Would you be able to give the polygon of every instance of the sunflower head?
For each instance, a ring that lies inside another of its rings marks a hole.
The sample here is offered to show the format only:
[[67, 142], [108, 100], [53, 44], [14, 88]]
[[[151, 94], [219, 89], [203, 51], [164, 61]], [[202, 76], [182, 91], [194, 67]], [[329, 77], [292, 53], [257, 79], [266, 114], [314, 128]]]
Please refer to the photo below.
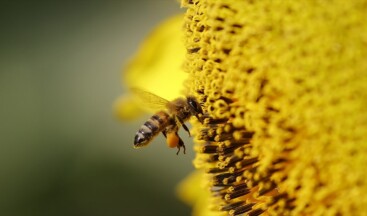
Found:
[[[138, 87], [151, 91], [168, 99], [175, 99], [183, 87], [187, 87], [186, 95], [192, 95], [195, 99], [191, 100], [192, 114], [199, 117], [191, 119], [196, 155], [194, 165], [199, 171], [189, 177], [188, 181], [181, 183], [178, 190], [181, 197], [188, 203], [194, 206], [194, 215], [330, 215], [360, 215], [367, 211], [367, 180], [364, 173], [367, 162], [367, 62], [365, 58], [367, 54], [367, 5], [365, 0], [354, 0], [347, 2], [341, 0], [321, 1], [317, 0], [303, 1], [201, 0], [184, 0], [181, 5], [188, 9], [184, 17], [184, 35], [180, 37], [181, 25], [174, 25], [178, 34], [168, 34], [171, 25], [164, 26], [143, 51], [132, 63], [125, 78], [129, 87]], [[138, 110], [133, 102], [132, 107], [126, 106], [126, 101], [117, 106], [122, 115]], [[185, 46], [180, 48], [181, 38], [184, 38]], [[162, 84], [165, 79], [168, 83]]]
[[330, 2], [312, 1], [297, 2], [293, 1], [243, 1], [194, 0], [181, 2], [187, 9], [185, 17], [185, 44], [187, 52], [184, 68], [189, 73], [188, 84], [190, 92], [201, 102], [205, 114], [202, 123], [192, 120], [196, 152], [195, 167], [205, 172], [205, 184], [211, 192], [209, 210], [213, 212], [225, 212], [230, 215], [246, 214], [251, 215], [269, 214], [282, 215], [354, 215], [367, 211], [367, 182], [363, 171], [367, 163], [367, 63], [364, 59], [367, 54], [367, 12], [367, 4], [361, 0], [346, 1], [336, 0]]

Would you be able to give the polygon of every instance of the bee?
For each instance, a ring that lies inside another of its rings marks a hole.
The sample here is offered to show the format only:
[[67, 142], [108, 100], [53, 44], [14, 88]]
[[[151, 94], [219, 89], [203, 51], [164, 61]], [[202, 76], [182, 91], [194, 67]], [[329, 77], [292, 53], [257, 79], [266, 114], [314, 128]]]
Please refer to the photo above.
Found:
[[183, 97], [178, 98], [172, 101], [169, 101], [154, 94], [137, 88], [134, 88], [130, 90], [145, 104], [149, 106], [149, 108], [156, 110], [160, 110], [148, 119], [140, 128], [136, 134], [134, 140], [134, 148], [139, 148], [148, 145], [160, 132], [165, 136], [168, 147], [174, 148], [178, 147], [177, 155], [179, 154], [181, 146], [183, 149], [185, 154], [186, 149], [184, 143], [178, 134], [181, 125], [187, 133], [191, 136], [188, 128], [185, 124], [193, 115], [201, 122], [201, 117], [203, 113], [202, 107], [195, 97], [191, 96]]

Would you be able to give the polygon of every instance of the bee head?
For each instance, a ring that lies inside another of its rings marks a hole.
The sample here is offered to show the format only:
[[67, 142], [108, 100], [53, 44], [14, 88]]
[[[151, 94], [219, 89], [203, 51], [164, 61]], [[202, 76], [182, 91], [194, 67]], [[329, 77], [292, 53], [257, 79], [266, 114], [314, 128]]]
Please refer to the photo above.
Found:
[[203, 111], [201, 106], [200, 104], [195, 97], [190, 96], [188, 97], [187, 98], [187, 102], [189, 106], [190, 112], [193, 116], [194, 114], [200, 121], [199, 114], [203, 115]]

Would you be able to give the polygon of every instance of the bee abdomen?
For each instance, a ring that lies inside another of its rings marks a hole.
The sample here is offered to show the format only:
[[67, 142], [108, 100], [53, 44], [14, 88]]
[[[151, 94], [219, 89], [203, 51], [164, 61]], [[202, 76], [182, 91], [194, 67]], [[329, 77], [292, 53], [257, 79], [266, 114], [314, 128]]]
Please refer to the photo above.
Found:
[[152, 139], [162, 131], [164, 130], [168, 123], [169, 115], [165, 112], [161, 111], [154, 115], [143, 124], [135, 135], [134, 144], [135, 147], [139, 147], [147, 145]]

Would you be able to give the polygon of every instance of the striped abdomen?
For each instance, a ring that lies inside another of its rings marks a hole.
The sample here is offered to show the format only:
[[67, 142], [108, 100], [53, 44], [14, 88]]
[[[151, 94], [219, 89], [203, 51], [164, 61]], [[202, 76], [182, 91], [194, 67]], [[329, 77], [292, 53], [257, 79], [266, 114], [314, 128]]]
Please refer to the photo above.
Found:
[[134, 143], [134, 147], [141, 147], [146, 145], [156, 136], [166, 128], [169, 122], [170, 117], [166, 112], [162, 111], [160, 111], [154, 115], [143, 124], [138, 131], [135, 136]]

